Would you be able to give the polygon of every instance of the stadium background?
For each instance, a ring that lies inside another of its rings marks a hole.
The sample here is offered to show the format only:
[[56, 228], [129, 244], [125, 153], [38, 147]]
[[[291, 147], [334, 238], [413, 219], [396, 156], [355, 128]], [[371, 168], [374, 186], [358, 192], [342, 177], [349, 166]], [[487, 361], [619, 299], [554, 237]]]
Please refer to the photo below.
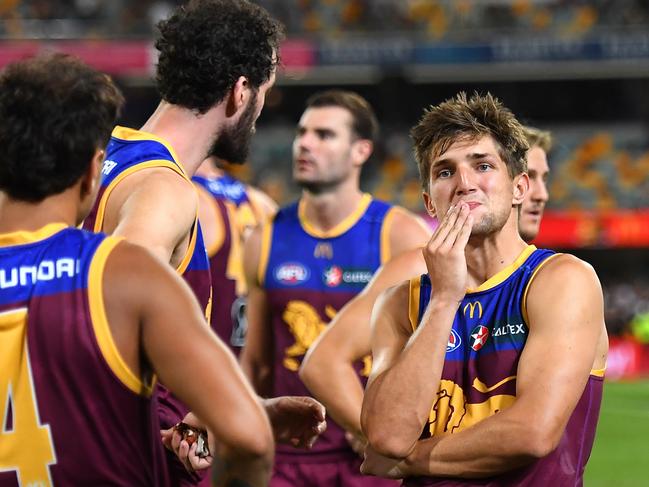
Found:
[[[363, 171], [363, 188], [379, 197], [421, 212], [420, 188], [407, 132], [428, 105], [435, 104], [461, 91], [492, 91], [527, 124], [552, 131], [556, 144], [550, 155], [550, 201], [536, 245], [572, 252], [593, 264], [603, 282], [611, 347], [606, 390], [597, 441], [587, 472], [586, 486], [626, 486], [649, 485], [643, 460], [649, 458], [649, 336], [649, 4], [648, 0], [258, 0], [286, 25], [288, 35], [282, 49], [283, 68], [257, 125], [249, 166], [238, 168], [237, 175], [261, 187], [282, 204], [299, 193], [290, 180], [292, 136], [306, 98], [315, 91], [338, 86], [358, 91], [374, 105], [381, 124], [381, 136], [374, 155]], [[75, 0], [0, 0], [0, 66], [46, 49], [70, 52], [114, 76], [123, 90], [128, 103], [121, 123], [137, 128], [159, 102], [152, 80], [155, 53], [151, 43], [155, 22], [181, 1]]]

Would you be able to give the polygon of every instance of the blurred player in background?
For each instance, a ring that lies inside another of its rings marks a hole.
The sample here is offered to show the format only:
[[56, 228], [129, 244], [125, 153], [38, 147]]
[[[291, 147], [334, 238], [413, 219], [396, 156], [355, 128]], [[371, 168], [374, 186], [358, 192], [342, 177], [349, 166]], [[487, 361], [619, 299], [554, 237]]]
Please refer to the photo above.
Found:
[[[421, 220], [405, 210], [376, 200], [359, 190], [359, 179], [362, 167], [371, 154], [378, 127], [373, 111], [367, 101], [355, 93], [335, 90], [315, 94], [308, 100], [293, 142], [293, 177], [304, 191], [299, 201], [280, 210], [271, 223], [254, 230], [245, 247], [245, 267], [249, 290], [247, 313], [249, 330], [240, 361], [256, 389], [263, 396], [282, 394], [308, 394], [297, 373], [304, 354], [340, 308], [363, 289], [377, 268], [392, 256], [422, 245], [429, 239], [430, 231]], [[328, 430], [310, 452], [299, 452], [282, 447], [278, 448], [272, 486], [340, 486], [381, 485], [377, 480], [363, 477], [359, 472], [360, 458], [350, 447], [341, 428], [331, 423]], [[370, 364], [355, 363], [357, 373]]]
[[[107, 149], [98, 201], [84, 225], [89, 229], [126, 237], [129, 241], [142, 245], [170, 264], [185, 278], [197, 297], [209, 321], [211, 302], [211, 281], [207, 256], [198, 219], [198, 197], [190, 178], [208, 156], [217, 156], [234, 163], [245, 162], [255, 123], [263, 107], [266, 92], [274, 82], [282, 28], [263, 8], [243, 0], [192, 0], [159, 24], [160, 35], [155, 44], [160, 53], [157, 67], [156, 82], [163, 101], [140, 130], [116, 126]], [[276, 433], [291, 434], [287, 424], [295, 425], [301, 419], [319, 422], [324, 413], [320, 405], [313, 402], [282, 400], [266, 404]], [[169, 429], [164, 439], [184, 461], [184, 468], [170, 451], [169, 465], [173, 482], [194, 485], [202, 479], [197, 475], [187, 475], [185, 468], [205, 467], [206, 463], [192, 454], [187, 443], [174, 441]], [[161, 428], [170, 429], [187, 415], [188, 408], [160, 384], [158, 393]], [[200, 371], [186, 377], [201, 382]]]
[[[226, 466], [222, 478], [259, 486], [266, 485], [272, 464], [273, 438], [266, 414], [228, 350], [206, 329], [203, 314], [189, 288], [174, 272], [146, 250], [119, 238], [75, 229], [91, 208], [96, 197], [104, 151], [123, 99], [109, 77], [68, 56], [59, 54], [11, 64], [0, 76], [0, 142], [4, 150], [0, 167], [0, 398], [0, 486], [35, 485], [84, 485], [169, 486], [155, 403], [151, 396], [155, 372], [174, 392], [195, 410], [219, 439], [218, 450]], [[199, 370], [205, 371], [198, 382], [185, 380]]]
[[424, 250], [427, 273], [388, 290], [380, 296], [372, 316], [373, 369], [364, 395], [361, 422], [369, 442], [362, 471], [376, 475], [405, 479], [405, 485], [581, 485], [584, 468], [592, 448], [599, 411], [607, 350], [601, 285], [592, 267], [573, 256], [535, 248], [520, 237], [518, 227], [520, 208], [530, 183], [526, 171], [526, 153], [529, 147], [522, 127], [508, 109], [490, 95], [467, 97], [463, 93], [427, 110], [412, 131], [427, 211], [442, 221]]
[[[367, 287], [338, 313], [324, 332], [310, 349], [305, 358], [300, 369], [300, 376], [313, 395], [327, 407], [328, 414], [347, 431], [347, 436], [359, 453], [365, 449], [366, 440], [360, 429], [360, 416], [363, 397], [363, 388], [354, 369], [354, 363], [371, 352], [371, 337], [370, 320], [373, 305], [379, 294], [388, 288], [427, 271], [421, 248], [415, 249], [394, 258], [379, 269]], [[524, 127], [525, 136], [530, 147], [527, 158], [530, 187], [521, 206], [519, 221], [519, 231], [522, 238], [529, 242], [538, 234], [545, 205], [548, 199], [547, 182], [549, 171], [547, 156], [552, 147], [552, 138], [549, 132], [530, 127]]]
[[199, 191], [199, 218], [210, 263], [213, 293], [218, 298], [213, 301], [211, 320], [212, 328], [237, 356], [244, 344], [246, 326], [244, 309], [247, 290], [243, 268], [243, 242], [253, 228], [267, 221], [277, 210], [277, 205], [272, 199], [260, 190], [242, 182], [232, 176], [221, 166], [225, 165], [216, 158], [209, 158], [201, 165], [193, 178]]

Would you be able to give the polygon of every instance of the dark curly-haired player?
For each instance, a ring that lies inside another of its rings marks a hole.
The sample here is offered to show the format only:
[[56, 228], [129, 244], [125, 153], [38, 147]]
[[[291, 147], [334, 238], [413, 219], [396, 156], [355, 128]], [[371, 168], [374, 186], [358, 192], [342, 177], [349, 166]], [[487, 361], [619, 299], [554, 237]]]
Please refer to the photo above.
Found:
[[[208, 317], [210, 313], [211, 289], [208, 261], [197, 217], [197, 194], [190, 178], [205, 158], [213, 154], [234, 163], [245, 161], [256, 120], [263, 106], [266, 92], [274, 83], [282, 27], [260, 7], [244, 0], [195, 0], [178, 9], [166, 20], [159, 23], [160, 35], [155, 45], [160, 52], [156, 78], [162, 101], [140, 130], [116, 126], [107, 149], [98, 201], [85, 224], [86, 228], [126, 237], [129, 241], [142, 245], [170, 264], [187, 280]], [[161, 386], [159, 392], [161, 426], [167, 430], [184, 418], [189, 409]], [[313, 426], [315, 434], [322, 428], [323, 407], [312, 401], [291, 404], [289, 418], [293, 425], [303, 419]], [[174, 483], [194, 485], [201, 480], [195, 475], [187, 476], [184, 468], [170, 453], [169, 466]], [[287, 425], [283, 401], [268, 408], [276, 433]], [[193, 463], [187, 460], [189, 445], [172, 441], [172, 445], [189, 469], [206, 465], [190, 453]], [[201, 370], [196, 370], [187, 380], [202, 381]]]
[[[272, 432], [265, 413], [226, 347], [208, 331], [196, 299], [179, 276], [147, 250], [120, 239], [75, 228], [90, 210], [96, 196], [104, 150], [123, 98], [110, 79], [69, 56], [59, 54], [11, 64], [0, 76], [0, 143], [4, 149], [0, 161], [0, 418], [0, 485], [68, 485], [169, 486], [152, 389], [153, 372], [191, 405], [228, 448], [229, 475], [253, 485], [265, 485], [270, 471], [273, 445]], [[185, 380], [196, 370], [205, 370], [200, 382]]]

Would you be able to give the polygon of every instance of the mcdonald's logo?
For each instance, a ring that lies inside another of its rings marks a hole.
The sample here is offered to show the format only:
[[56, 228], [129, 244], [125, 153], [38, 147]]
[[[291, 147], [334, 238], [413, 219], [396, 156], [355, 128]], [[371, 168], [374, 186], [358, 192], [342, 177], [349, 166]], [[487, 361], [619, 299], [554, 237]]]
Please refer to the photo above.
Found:
[[469, 318], [474, 318], [475, 311], [477, 308], [478, 312], [478, 319], [482, 318], [483, 313], [483, 309], [481, 304], [479, 301], [475, 301], [467, 304], [463, 307], [463, 312], [466, 317], [467, 311], [468, 309], [469, 311]]

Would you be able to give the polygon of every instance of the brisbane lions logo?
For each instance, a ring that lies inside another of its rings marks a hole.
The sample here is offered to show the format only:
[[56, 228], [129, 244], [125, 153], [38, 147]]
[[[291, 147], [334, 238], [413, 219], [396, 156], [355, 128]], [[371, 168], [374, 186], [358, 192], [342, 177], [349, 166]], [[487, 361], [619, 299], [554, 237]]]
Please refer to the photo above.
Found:
[[[285, 350], [285, 356], [283, 363], [286, 368], [292, 371], [297, 371], [301, 362], [296, 357], [301, 357], [305, 354], [321, 333], [325, 330], [327, 323], [322, 321], [316, 309], [308, 303], [303, 301], [289, 301], [282, 316], [296, 342]], [[330, 319], [335, 316], [336, 311], [332, 306], [326, 305], [325, 312]]]

